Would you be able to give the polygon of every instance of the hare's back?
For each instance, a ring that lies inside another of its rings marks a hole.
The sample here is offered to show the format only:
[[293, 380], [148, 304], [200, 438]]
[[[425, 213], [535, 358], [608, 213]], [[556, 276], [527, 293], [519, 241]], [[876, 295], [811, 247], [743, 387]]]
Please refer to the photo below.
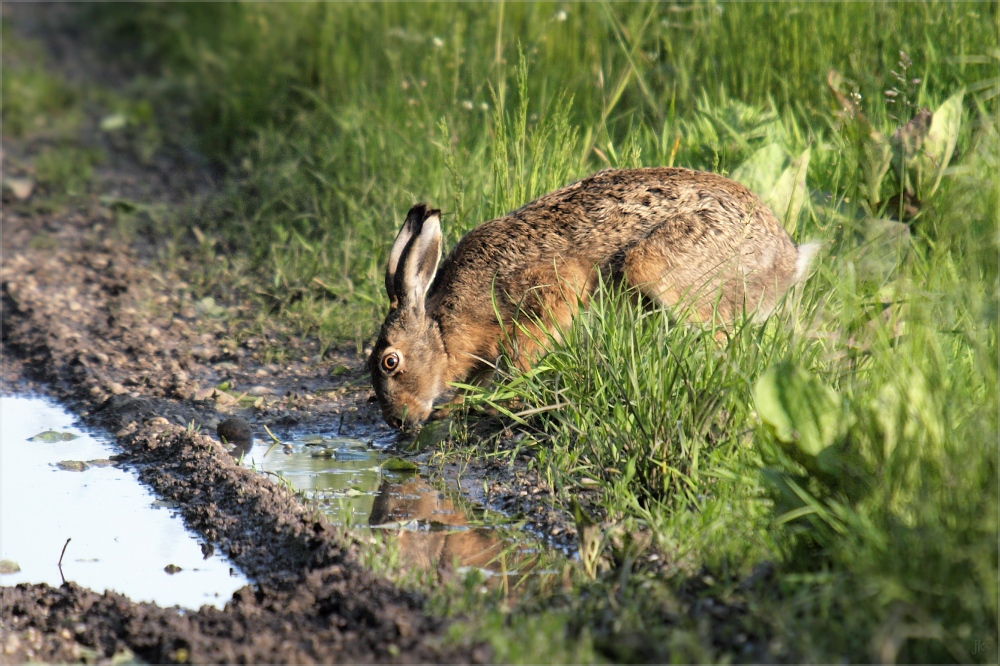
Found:
[[681, 168], [654, 167], [631, 170], [606, 170], [580, 182], [578, 197], [583, 207], [589, 211], [588, 222], [579, 226], [574, 240], [581, 245], [605, 241], [621, 245], [640, 241], [653, 231], [666, 227], [674, 231], [678, 237], [711, 237], [724, 244], [739, 242], [750, 229], [754, 234], [783, 239], [787, 237], [780, 223], [763, 202], [743, 185], [719, 175]]
[[654, 167], [624, 170], [604, 170], [539, 198], [502, 217], [483, 223], [463, 237], [444, 261], [435, 286], [463, 283], [491, 284], [539, 264], [551, 265], [555, 257], [571, 258], [583, 265], [604, 266], [654, 234], [662, 247], [676, 247], [676, 259], [717, 254], [746, 253], [752, 262], [753, 256], [770, 257], [794, 253], [794, 247], [777, 219], [760, 199], [739, 183], [714, 174], [681, 168]]

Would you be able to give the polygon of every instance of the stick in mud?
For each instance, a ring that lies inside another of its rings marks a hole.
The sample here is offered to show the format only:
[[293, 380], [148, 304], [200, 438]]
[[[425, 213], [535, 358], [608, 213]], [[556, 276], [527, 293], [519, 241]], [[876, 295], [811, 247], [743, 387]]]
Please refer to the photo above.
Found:
[[63, 558], [67, 547], [71, 539], [71, 537], [66, 540], [63, 547], [57, 564], [63, 584], [67, 583], [63, 574], [62, 565]]

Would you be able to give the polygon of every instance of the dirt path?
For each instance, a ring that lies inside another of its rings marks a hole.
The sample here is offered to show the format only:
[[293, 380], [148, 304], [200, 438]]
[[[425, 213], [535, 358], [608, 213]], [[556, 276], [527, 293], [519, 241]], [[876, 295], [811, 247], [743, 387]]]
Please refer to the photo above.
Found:
[[[361, 568], [345, 541], [321, 516], [309, 514], [290, 492], [239, 466], [218, 441], [180, 425], [195, 422], [210, 431], [214, 420], [240, 407], [229, 394], [210, 394], [197, 401], [200, 389], [227, 378], [236, 386], [263, 368], [218, 369], [211, 361], [243, 356], [220, 348], [225, 331], [205, 332], [184, 295], [162, 289], [163, 278], [141, 267], [129, 249], [104, 237], [99, 228], [106, 219], [91, 207], [68, 209], [57, 217], [24, 214], [12, 205], [3, 207], [4, 244], [2, 269], [4, 376], [6, 388], [41, 389], [72, 405], [88, 422], [116, 433], [123, 463], [133, 464], [162, 498], [179, 502], [186, 522], [212, 546], [222, 548], [245, 573], [258, 581], [257, 589], [243, 588], [224, 611], [207, 608], [183, 615], [148, 604], [134, 604], [115, 594], [99, 595], [69, 584], [55, 591], [42, 585], [3, 589], [4, 658], [14, 661], [76, 659], [84, 646], [106, 659], [125, 648], [151, 662], [182, 661], [305, 662], [399, 660], [412, 661], [469, 660], [478, 655], [445, 651], [437, 639], [444, 623], [422, 613], [420, 597], [400, 590]], [[260, 410], [272, 423], [328, 420], [366, 400], [366, 395], [338, 394], [327, 400], [292, 397]], [[301, 362], [284, 369], [279, 379], [267, 375], [273, 390], [285, 393], [280, 383], [315, 382], [322, 370]], [[36, 229], [54, 229], [57, 249], [39, 250], [29, 248]]]
[[[202, 537], [205, 548], [220, 548], [257, 584], [240, 589], [223, 611], [207, 607], [183, 614], [109, 593], [101, 595], [68, 583], [57, 589], [35, 584], [2, 589], [2, 661], [104, 661], [131, 652], [147, 662], [246, 662], [481, 661], [489, 656], [483, 649], [444, 647], [440, 637], [446, 623], [423, 612], [423, 599], [373, 575], [359, 564], [349, 537], [336, 531], [321, 515], [307, 511], [291, 492], [242, 467], [211, 434], [217, 421], [238, 412], [270, 425], [369, 423], [377, 416], [367, 401], [368, 389], [345, 390], [344, 384], [365, 372], [357, 355], [332, 353], [321, 357], [307, 341], [294, 350], [300, 359], [278, 366], [256, 362], [250, 345], [233, 347], [227, 325], [207, 314], [178, 275], [149, 270], [132, 247], [114, 239], [115, 210], [101, 201], [125, 195], [148, 206], [193, 194], [163, 173], [182, 167], [197, 173], [198, 164], [143, 165], [111, 145], [91, 196], [47, 206], [38, 204], [39, 193], [23, 201], [7, 195], [2, 210], [3, 390], [45, 392], [66, 403], [88, 423], [116, 434], [120, 464], [132, 465], [161, 498], [179, 503], [186, 524]], [[3, 177], [18, 176], [45, 142], [4, 138]], [[85, 141], [103, 142], [93, 117], [84, 126]], [[335, 365], [350, 368], [334, 382], [326, 378]], [[238, 401], [240, 387], [255, 388], [255, 397]], [[237, 307], [229, 313], [231, 323], [246, 314]], [[230, 393], [212, 389], [228, 381]]]
[[[121, 234], [122, 217], [165, 208], [177, 209], [210, 198], [217, 176], [201, 157], [169, 144], [152, 159], [138, 159], [132, 146], [99, 129], [103, 109], [84, 106], [84, 119], [73, 141], [104, 156], [87, 195], [65, 198], [38, 188], [26, 199], [5, 190], [1, 213], [0, 281], [4, 391], [51, 394], [90, 424], [114, 435], [120, 448], [119, 464], [133, 466], [161, 499], [177, 502], [186, 525], [201, 537], [205, 549], [218, 548], [258, 585], [240, 590], [224, 611], [209, 608], [182, 614], [112, 594], [100, 595], [70, 583], [56, 590], [43, 585], [1, 588], [4, 660], [107, 660], [128, 650], [152, 662], [482, 661], [490, 655], [483, 647], [445, 648], [440, 639], [446, 623], [423, 612], [423, 599], [371, 574], [359, 565], [354, 542], [320, 515], [307, 509], [286, 489], [241, 466], [214, 436], [216, 424], [232, 415], [244, 416], [261, 436], [262, 426], [371, 433], [384, 428], [372, 396], [363, 357], [351, 350], [320, 350], [315, 340], [284, 337], [285, 361], [269, 362], [267, 334], [234, 336], [236, 329], [253, 330], [254, 313], [232, 285], [220, 284], [218, 302], [197, 297], [183, 263], [172, 269], [157, 261], [158, 240], [154, 236]], [[569, 551], [575, 546], [576, 531], [568, 516], [551, 505], [551, 491], [518, 464], [474, 459], [433, 472], [484, 506], [525, 518], [528, 530]], [[43, 40], [55, 71], [77, 85], [114, 85], [122, 76], [106, 70], [75, 32], [66, 7], [4, 6], [4, 17], [17, 35]], [[3, 138], [2, 169], [4, 179], [30, 177], [33, 159], [53, 145], [52, 137], [29, 135], [19, 139]]]

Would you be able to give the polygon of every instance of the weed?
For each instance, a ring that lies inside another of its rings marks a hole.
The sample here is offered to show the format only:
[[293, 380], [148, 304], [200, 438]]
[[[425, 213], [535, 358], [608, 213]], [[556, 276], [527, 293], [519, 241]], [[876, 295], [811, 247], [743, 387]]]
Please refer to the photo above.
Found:
[[39, 183], [47, 189], [49, 193], [57, 198], [79, 196], [87, 193], [93, 178], [93, 167], [102, 161], [102, 153], [73, 146], [59, 146], [42, 151], [35, 159], [34, 166]]

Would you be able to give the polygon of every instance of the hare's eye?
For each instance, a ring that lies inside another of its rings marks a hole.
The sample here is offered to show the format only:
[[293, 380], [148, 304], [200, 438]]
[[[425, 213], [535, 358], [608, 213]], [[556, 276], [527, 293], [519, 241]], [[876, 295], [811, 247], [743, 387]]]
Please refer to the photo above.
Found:
[[381, 362], [382, 368], [385, 372], [390, 374], [398, 368], [400, 360], [397, 353], [393, 352], [383, 357]]

